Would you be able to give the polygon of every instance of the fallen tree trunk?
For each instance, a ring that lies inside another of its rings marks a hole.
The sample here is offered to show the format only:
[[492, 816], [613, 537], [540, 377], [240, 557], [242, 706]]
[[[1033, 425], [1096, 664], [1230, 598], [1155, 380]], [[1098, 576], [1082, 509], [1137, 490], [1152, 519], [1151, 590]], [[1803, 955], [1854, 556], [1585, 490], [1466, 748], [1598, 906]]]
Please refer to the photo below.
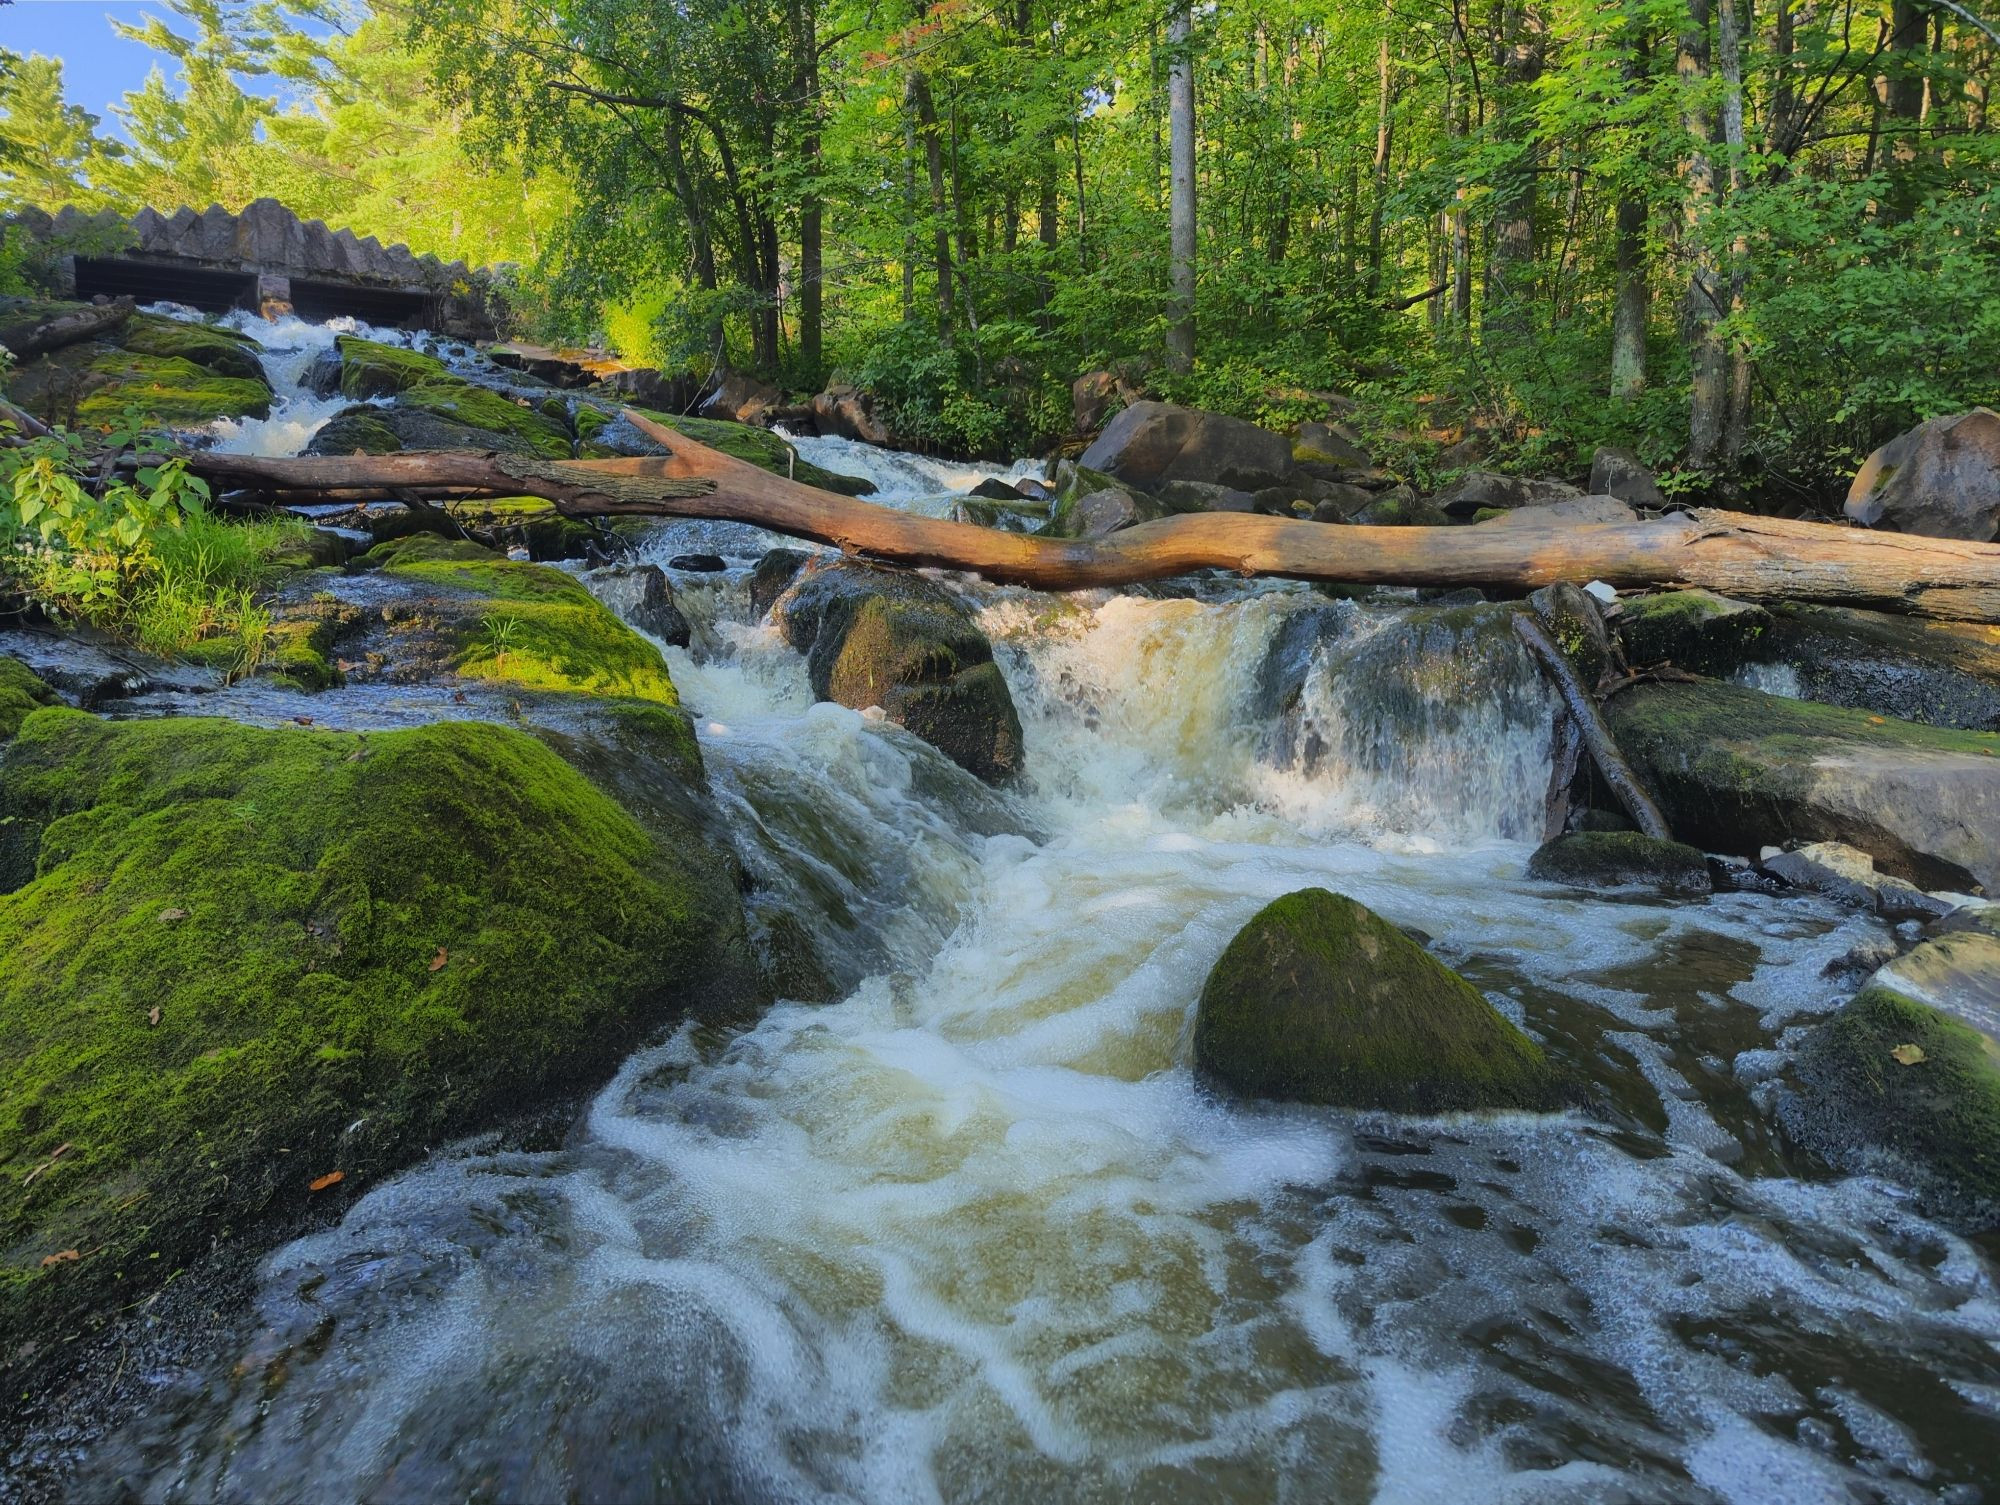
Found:
[[993, 580], [1053, 590], [1120, 586], [1210, 568], [1263, 576], [1364, 585], [1473, 586], [1516, 594], [1561, 581], [1602, 580], [1621, 589], [1694, 585], [1751, 601], [1803, 600], [1978, 622], [2000, 622], [2000, 545], [1919, 537], [1705, 510], [1653, 522], [1439, 527], [1340, 525], [1229, 513], [1181, 515], [1089, 540], [1046, 539], [925, 517], [818, 490], [717, 452], [628, 411], [627, 418], [673, 451], [663, 458], [557, 462], [515, 455], [442, 452], [287, 459], [213, 454], [190, 455], [190, 466], [216, 483], [295, 501], [313, 493], [408, 490], [426, 497], [540, 496], [571, 516], [651, 515], [741, 521], [888, 563], [972, 571]]
[[1539, 621], [1524, 615], [1515, 615], [1512, 626], [1556, 686], [1605, 783], [1619, 799], [1641, 834], [1661, 840], [1673, 840], [1673, 834], [1658, 806], [1621, 753], [1589, 689]]
[[134, 301], [129, 298], [121, 298], [102, 305], [91, 305], [48, 320], [16, 320], [0, 325], [0, 341], [20, 362], [83, 340], [94, 338], [128, 320], [134, 311]]

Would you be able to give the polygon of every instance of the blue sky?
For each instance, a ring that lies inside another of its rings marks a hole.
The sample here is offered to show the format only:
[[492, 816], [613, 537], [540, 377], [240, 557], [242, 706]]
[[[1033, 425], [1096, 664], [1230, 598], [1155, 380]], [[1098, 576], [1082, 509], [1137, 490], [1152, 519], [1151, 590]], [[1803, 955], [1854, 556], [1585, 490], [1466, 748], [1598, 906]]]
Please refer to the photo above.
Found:
[[154, 0], [20, 0], [0, 7], [0, 46], [24, 55], [37, 52], [62, 59], [68, 100], [104, 117], [103, 130], [116, 134], [116, 123], [108, 110], [125, 92], [138, 88], [159, 57], [143, 45], [122, 39], [112, 29], [109, 17], [135, 23], [149, 10], [171, 20], [172, 13]]

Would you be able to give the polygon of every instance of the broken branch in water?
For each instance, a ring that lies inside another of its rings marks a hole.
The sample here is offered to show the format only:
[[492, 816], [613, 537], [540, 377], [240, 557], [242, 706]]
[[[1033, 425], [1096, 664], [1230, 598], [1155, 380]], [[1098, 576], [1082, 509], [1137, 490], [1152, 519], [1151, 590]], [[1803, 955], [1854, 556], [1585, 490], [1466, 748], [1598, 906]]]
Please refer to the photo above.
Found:
[[287, 459], [215, 454], [190, 455], [191, 468], [222, 486], [303, 498], [407, 489], [432, 500], [447, 495], [541, 496], [566, 515], [691, 517], [745, 522], [886, 563], [967, 570], [997, 581], [1053, 590], [1116, 587], [1214, 567], [1239, 573], [1360, 585], [1476, 586], [1516, 594], [1561, 581], [1598, 579], [1623, 589], [1690, 584], [1747, 600], [1804, 600], [1979, 622], [2000, 622], [2000, 546], [1704, 510], [1655, 521], [1594, 524], [1519, 522], [1506, 528], [1342, 525], [1231, 513], [1189, 514], [1141, 524], [1098, 539], [1060, 540], [925, 517], [816, 489], [713, 450], [628, 410], [626, 417], [672, 453], [643, 459], [562, 461], [503, 454], [428, 452]]

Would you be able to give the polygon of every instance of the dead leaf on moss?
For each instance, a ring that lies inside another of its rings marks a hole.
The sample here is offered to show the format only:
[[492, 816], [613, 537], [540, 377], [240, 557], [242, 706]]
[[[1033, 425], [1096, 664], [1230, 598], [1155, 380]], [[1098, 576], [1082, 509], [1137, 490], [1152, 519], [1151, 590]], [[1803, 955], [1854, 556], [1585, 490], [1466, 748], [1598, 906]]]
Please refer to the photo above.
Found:
[[64, 1142], [56, 1148], [47, 1161], [28, 1173], [21, 1183], [24, 1188], [44, 1172], [52, 1167], [72, 1146], [71, 1142]]
[[158, 1026], [162, 1017], [162, 1008], [158, 1004], [150, 1009], [147, 1017], [149, 1026]]
[[1913, 1043], [1906, 1043], [1893, 1048], [1890, 1053], [1894, 1059], [1904, 1066], [1912, 1066], [1927, 1060], [1925, 1051], [1919, 1046]]
[[71, 1248], [44, 1257], [41, 1262], [41, 1267], [45, 1269], [63, 1263], [79, 1261], [80, 1257], [79, 1249]]
[[314, 1193], [320, 1192], [340, 1183], [344, 1180], [344, 1171], [335, 1170], [316, 1178], [309, 1183], [309, 1190]]
[[157, 917], [158, 922], [164, 923], [181, 921], [189, 917], [189, 911], [183, 908], [175, 907], [170, 907], [161, 911]]
[[448, 949], [440, 945], [435, 956], [430, 963], [428, 970], [434, 974], [445, 966], [449, 958]]

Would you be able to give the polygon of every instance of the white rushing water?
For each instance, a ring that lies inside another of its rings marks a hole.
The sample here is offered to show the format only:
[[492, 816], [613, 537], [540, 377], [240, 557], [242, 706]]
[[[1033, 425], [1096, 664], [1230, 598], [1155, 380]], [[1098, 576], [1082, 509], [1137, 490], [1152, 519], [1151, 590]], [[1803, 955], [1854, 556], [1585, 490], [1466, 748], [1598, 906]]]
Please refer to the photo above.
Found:
[[[126, 1477], [145, 1498], [1342, 1501], [1972, 1501], [2000, 1469], [2000, 1314], [1990, 1253], [1921, 1221], [1883, 1184], [1799, 1179], [1758, 1104], [1798, 1027], [1842, 1000], [1826, 968], [1881, 926], [1813, 899], [1583, 897], [1522, 878], [1547, 776], [1546, 693], [1517, 649], [1436, 613], [1334, 602], [1301, 587], [1226, 588], [1214, 599], [1055, 597], [969, 585], [1023, 715], [1028, 778], [1003, 798], [878, 717], [812, 702], [800, 659], [749, 614], [742, 569], [678, 579], [697, 651], [666, 650], [759, 900], [816, 932], [844, 996], [779, 1006], [740, 1031], [688, 1030], [630, 1060], [561, 1149], [529, 1154], [461, 1146], [368, 1193], [339, 1225], [273, 1255], [258, 1300], [263, 1332], [231, 1372], [164, 1409]], [[1421, 1122], [1227, 1102], [1199, 1090], [1185, 1061], [1192, 1002], [1229, 936], [1267, 900], [1317, 883], [1412, 927], [1597, 1087], [1604, 1113]], [[816, 442], [810, 459], [883, 481], [890, 502], [933, 509], [936, 472]], [[1289, 630], [1307, 664], [1296, 705], [1265, 704], [1264, 667]], [[662, 560], [711, 535], [673, 524], [648, 547]]]

